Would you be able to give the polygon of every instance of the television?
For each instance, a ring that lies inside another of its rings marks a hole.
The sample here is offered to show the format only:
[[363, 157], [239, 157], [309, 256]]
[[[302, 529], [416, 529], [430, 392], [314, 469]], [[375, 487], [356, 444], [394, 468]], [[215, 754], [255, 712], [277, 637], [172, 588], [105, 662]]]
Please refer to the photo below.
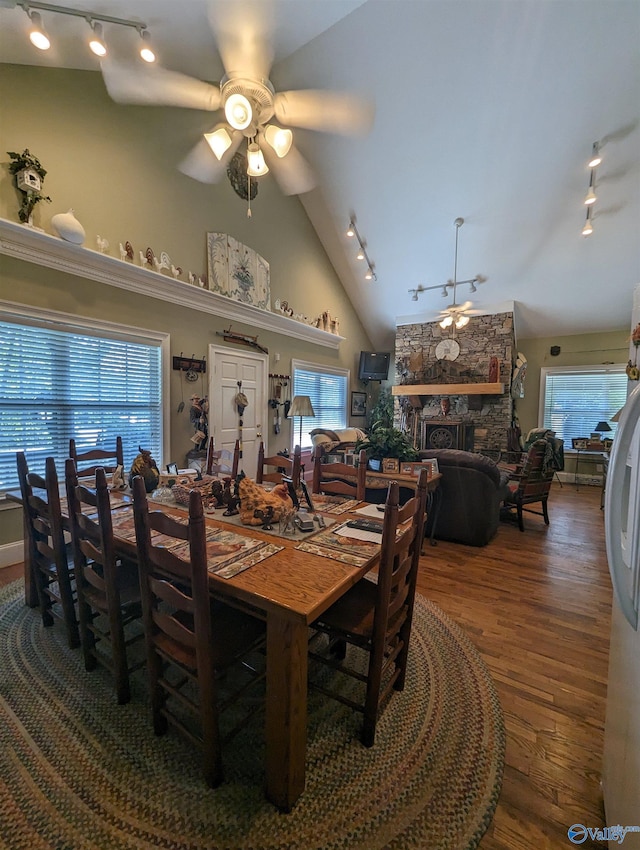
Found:
[[391, 352], [371, 352], [361, 351], [360, 356], [358, 376], [359, 380], [364, 381], [381, 381], [387, 379], [389, 370], [391, 356]]

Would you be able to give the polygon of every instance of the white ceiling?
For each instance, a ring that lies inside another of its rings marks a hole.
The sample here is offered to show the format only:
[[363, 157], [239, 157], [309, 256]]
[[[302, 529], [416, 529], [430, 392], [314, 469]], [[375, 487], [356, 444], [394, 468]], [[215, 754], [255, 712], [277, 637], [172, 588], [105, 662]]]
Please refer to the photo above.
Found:
[[[408, 289], [446, 283], [453, 275], [456, 216], [466, 220], [459, 233], [458, 280], [480, 273], [489, 278], [472, 297], [474, 309], [490, 311], [515, 301], [518, 337], [552, 336], [628, 327], [634, 286], [640, 279], [640, 2], [634, 0], [274, 0], [260, 0], [261, 10], [273, 7], [272, 36], [275, 62], [270, 76], [277, 90], [308, 88], [345, 89], [366, 95], [376, 104], [373, 131], [359, 140], [296, 130], [296, 143], [318, 173], [319, 187], [300, 198], [375, 347], [388, 348], [394, 339], [396, 320], [431, 321], [450, 302], [435, 289], [412, 301]], [[163, 66], [208, 80], [219, 80], [223, 71], [208, 18], [222, 3], [203, 0], [67, 0], [66, 6], [146, 22]], [[9, 0], [0, 0], [0, 61], [82, 68], [98, 68], [83, 40], [87, 25], [74, 18], [42, 12], [48, 31], [59, 47], [42, 55], [25, 40], [26, 15]], [[603, 164], [598, 168], [593, 236], [582, 238], [589, 173], [585, 163], [595, 140], [604, 140]], [[377, 281], [365, 281], [352, 244], [343, 234], [353, 212], [376, 271]], [[122, 49], [131, 34], [107, 25], [104, 32]], [[469, 296], [462, 286], [458, 302]]]

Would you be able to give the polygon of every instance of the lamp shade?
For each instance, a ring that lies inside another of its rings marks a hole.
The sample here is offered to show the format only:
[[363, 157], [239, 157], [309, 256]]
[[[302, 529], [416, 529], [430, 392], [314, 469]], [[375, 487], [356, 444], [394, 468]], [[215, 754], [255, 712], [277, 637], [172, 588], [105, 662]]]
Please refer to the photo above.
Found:
[[604, 421], [599, 421], [594, 430], [594, 432], [601, 432], [599, 433], [609, 432], [612, 430], [608, 422]]
[[315, 415], [311, 401], [309, 396], [299, 395], [293, 398], [289, 411], [289, 416], [315, 417]]

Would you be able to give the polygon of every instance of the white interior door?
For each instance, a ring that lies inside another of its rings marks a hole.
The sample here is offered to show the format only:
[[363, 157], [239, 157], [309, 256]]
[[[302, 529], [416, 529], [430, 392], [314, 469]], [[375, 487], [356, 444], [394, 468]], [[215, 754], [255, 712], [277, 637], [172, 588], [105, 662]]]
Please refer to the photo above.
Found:
[[[268, 420], [267, 401], [268, 355], [258, 353], [245, 353], [232, 349], [209, 345], [209, 434], [215, 438], [216, 449], [225, 449], [233, 452], [236, 439], [240, 439], [242, 456], [238, 467], [253, 479], [256, 475], [259, 444], [263, 439], [267, 451], [266, 425]], [[238, 392], [244, 393], [249, 401], [241, 417], [235, 399]]]

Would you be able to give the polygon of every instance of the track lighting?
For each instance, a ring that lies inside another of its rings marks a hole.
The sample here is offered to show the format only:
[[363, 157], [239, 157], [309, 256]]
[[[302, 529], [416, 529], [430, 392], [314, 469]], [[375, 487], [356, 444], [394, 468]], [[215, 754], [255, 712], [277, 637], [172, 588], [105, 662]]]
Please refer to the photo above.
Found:
[[143, 43], [139, 53], [141, 58], [148, 63], [152, 63], [156, 61], [156, 57], [154, 52], [151, 47], [151, 40], [150, 33], [146, 30], [139, 29], [139, 33]]
[[356, 226], [353, 216], [350, 220], [346, 233], [347, 237], [355, 237], [359, 245], [358, 251], [356, 255], [356, 259], [366, 261], [367, 269], [364, 276], [366, 280], [377, 280], [377, 276], [375, 272], [375, 268], [374, 264], [369, 257], [366, 250], [366, 242], [361, 236]]
[[600, 153], [600, 148], [601, 146], [599, 142], [594, 142], [593, 145], [591, 158], [589, 159], [588, 166], [590, 168], [595, 168], [600, 165], [602, 161], [602, 157]]
[[101, 23], [91, 20], [89, 22], [92, 31], [92, 35], [89, 44], [91, 51], [96, 55], [101, 58], [107, 54], [107, 50], [103, 35], [103, 28]]
[[31, 25], [29, 33], [30, 40], [35, 47], [41, 50], [46, 50], [50, 48], [50, 40], [43, 25], [41, 16], [39, 12], [31, 12], [29, 8], [22, 6], [30, 19]]
[[594, 191], [593, 178], [593, 171], [592, 176], [588, 191], [584, 201], [585, 205], [590, 205], [594, 204], [597, 199], [596, 195]]
[[107, 51], [103, 35], [102, 23], [107, 23], [136, 29], [142, 38], [143, 44], [139, 55], [147, 62], [155, 62], [155, 56], [150, 46], [150, 37], [145, 24], [139, 21], [124, 19], [68, 7], [55, 5], [34, 0], [19, 0], [15, 4], [23, 9], [30, 19], [29, 37], [34, 46], [41, 50], [49, 49], [51, 43], [42, 23], [40, 12], [35, 10], [41, 10], [51, 14], [61, 14], [85, 19], [93, 30], [89, 45], [92, 52], [101, 58], [105, 56]]
[[592, 214], [592, 209], [593, 209], [590, 205], [587, 209], [586, 221], [582, 230], [582, 235], [586, 237], [593, 233]]

